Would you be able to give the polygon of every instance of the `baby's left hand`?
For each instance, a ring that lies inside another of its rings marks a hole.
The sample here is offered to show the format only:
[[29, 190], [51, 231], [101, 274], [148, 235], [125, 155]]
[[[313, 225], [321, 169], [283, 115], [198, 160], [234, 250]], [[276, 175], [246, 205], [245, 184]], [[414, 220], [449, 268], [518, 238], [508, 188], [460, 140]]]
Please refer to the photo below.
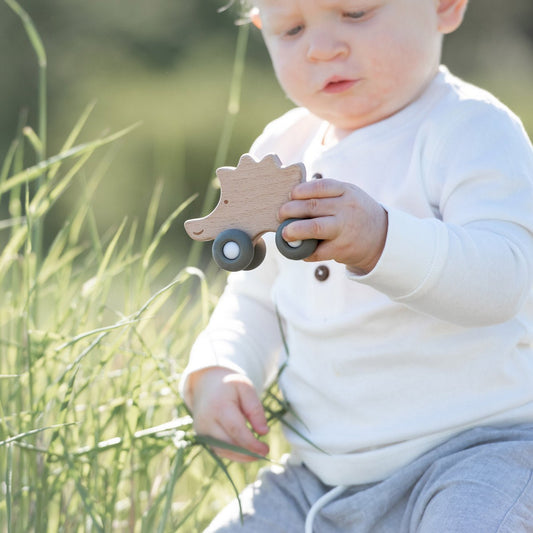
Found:
[[350, 271], [360, 275], [366, 274], [374, 268], [382, 254], [387, 234], [388, 219], [386, 210], [377, 202], [357, 186], [331, 179], [321, 179], [302, 183], [294, 187], [291, 193], [291, 199], [280, 208], [278, 215], [280, 221], [290, 218], [304, 219], [289, 224], [284, 228], [283, 237], [287, 242], [314, 238], [321, 241], [316, 250], [306, 261], [316, 261], [333, 260], [345, 264]]

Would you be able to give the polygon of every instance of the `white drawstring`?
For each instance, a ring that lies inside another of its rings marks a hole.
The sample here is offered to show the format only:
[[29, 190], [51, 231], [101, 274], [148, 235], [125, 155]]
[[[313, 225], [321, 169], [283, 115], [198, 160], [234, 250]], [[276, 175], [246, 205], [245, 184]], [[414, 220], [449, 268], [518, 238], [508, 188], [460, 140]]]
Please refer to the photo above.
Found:
[[316, 515], [323, 507], [336, 498], [349, 487], [344, 485], [340, 485], [335, 487], [331, 490], [326, 493], [317, 500], [311, 507], [307, 515], [305, 523], [305, 533], [313, 533], [313, 525], [314, 519]]

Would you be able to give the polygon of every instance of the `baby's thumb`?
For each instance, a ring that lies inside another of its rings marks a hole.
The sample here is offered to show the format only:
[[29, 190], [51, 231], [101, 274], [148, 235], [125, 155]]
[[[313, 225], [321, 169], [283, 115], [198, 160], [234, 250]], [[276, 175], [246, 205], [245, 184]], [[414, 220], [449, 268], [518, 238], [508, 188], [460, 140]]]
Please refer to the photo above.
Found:
[[246, 418], [250, 423], [255, 432], [261, 435], [265, 435], [269, 430], [263, 407], [261, 402], [253, 386], [242, 386], [240, 389], [240, 407]]

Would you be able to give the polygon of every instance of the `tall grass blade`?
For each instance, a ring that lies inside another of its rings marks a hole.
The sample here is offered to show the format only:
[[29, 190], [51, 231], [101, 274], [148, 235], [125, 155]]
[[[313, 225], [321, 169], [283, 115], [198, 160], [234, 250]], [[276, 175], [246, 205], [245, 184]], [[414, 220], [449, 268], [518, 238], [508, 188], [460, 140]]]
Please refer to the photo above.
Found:
[[91, 152], [90, 152], [83, 155], [62, 179], [56, 183], [49, 181], [45, 184], [41, 186], [30, 203], [30, 209], [36, 218], [42, 217], [53, 205], [63, 193], [74, 179], [79, 171], [85, 164], [92, 154]]
[[175, 460], [171, 472], [170, 478], [167, 484], [165, 499], [165, 503], [162, 515], [157, 532], [160, 533], [164, 533], [170, 512], [174, 488], [179, 477], [180, 472], [183, 467], [183, 461], [184, 451], [182, 448], [178, 448]]
[[243, 513], [242, 506], [239, 495], [239, 491], [224, 462], [216, 453], [211, 450], [209, 446], [205, 445], [204, 448], [214, 460], [215, 462], [220, 468], [229, 482], [237, 499], [238, 504], [241, 523], [243, 523]]
[[163, 191], [164, 184], [164, 180], [157, 180], [147, 211], [144, 227], [144, 230], [141, 245], [141, 249], [147, 249], [150, 244], [155, 226], [159, 206]]
[[109, 169], [114, 154], [110, 151], [104, 156], [91, 176], [90, 182], [84, 179], [82, 180], [83, 190], [81, 197], [72, 222], [72, 231], [70, 237], [70, 242], [77, 243], [79, 239], [85, 221], [89, 227], [89, 231], [93, 248], [99, 261], [103, 258], [103, 246], [98, 232], [96, 220], [90, 203], [94, 193]]
[[168, 231], [172, 223], [188, 206], [194, 200], [195, 196], [193, 196], [178, 206], [167, 218], [160, 227], [157, 233], [148, 247], [143, 260], [143, 268], [147, 269], [151, 259], [155, 251], [159, 245], [162, 238]]
[[[249, 25], [246, 24], [239, 27], [229, 95], [226, 114], [220, 139], [214, 161], [213, 169], [211, 175], [214, 176], [216, 169], [222, 166], [227, 158], [228, 151], [233, 132], [236, 117], [240, 108], [241, 91], [249, 33]], [[201, 212], [203, 214], [207, 214], [211, 209], [215, 202], [218, 191], [214, 186], [210, 186], [206, 192]], [[197, 266], [199, 261], [201, 248], [201, 243], [197, 241], [193, 241], [187, 262], [188, 265]]]
[[[28, 14], [20, 5], [16, 0], [5, 0], [9, 7], [18, 15], [22, 22], [29, 40], [36, 55], [38, 63], [38, 135], [35, 135], [32, 129], [28, 129], [28, 135], [37, 155], [37, 162], [40, 163], [46, 158], [47, 148], [47, 59], [45, 49], [40, 36], [36, 28]], [[31, 237], [36, 258], [37, 265], [40, 265], [42, 257], [43, 235], [43, 224], [42, 220], [38, 220], [32, 226]], [[44, 176], [44, 172], [38, 175], [38, 185], [42, 182]]]
[[28, 230], [27, 225], [22, 226], [15, 226], [13, 234], [0, 255], [0, 278], [4, 276], [9, 267], [18, 260], [18, 256], [19, 252], [25, 243], [27, 238]]
[[39, 160], [42, 161], [42, 157], [41, 154], [43, 154], [43, 145], [41, 141], [35, 132], [30, 126], [26, 126], [23, 130], [23, 134], [28, 140], [32, 146], [34, 150], [39, 157]]
[[5, 485], [6, 489], [5, 497], [6, 501], [7, 521], [7, 532], [10, 533], [11, 531], [12, 513], [12, 492], [13, 470], [13, 451], [12, 444], [7, 444], [7, 459], [6, 470]]
[[[80, 496], [81, 503], [91, 520], [92, 524], [98, 533], [105, 533], [104, 526], [100, 516], [96, 512], [93, 499], [86, 488], [83, 486], [78, 469], [69, 455], [65, 455], [64, 458], [69, 465], [70, 469], [73, 474], [75, 486]], [[67, 443], [63, 441], [63, 445], [67, 450], [68, 446]]]
[[93, 151], [100, 147], [115, 141], [132, 131], [138, 125], [138, 123], [106, 137], [98, 140], [78, 145], [66, 151], [51, 157], [35, 165], [13, 175], [8, 179], [0, 184], [0, 195], [19, 185], [30, 182], [38, 178], [45, 171], [59, 163], [74, 157], [77, 157], [87, 152]]
[[264, 456], [257, 454], [239, 446], [231, 444], [226, 442], [207, 435], [196, 435], [194, 440], [198, 443], [206, 446], [219, 448], [231, 451], [257, 459], [272, 462], [270, 459]]
[[0, 185], [7, 179], [9, 172], [14, 160], [15, 154], [18, 148], [19, 144], [19, 140], [15, 138], [11, 143], [1, 168], [0, 171]]
[[72, 346], [82, 340], [89, 337], [102, 333], [106, 333], [110, 332], [114, 330], [121, 329], [127, 326], [135, 324], [137, 321], [135, 318], [130, 320], [124, 320], [108, 326], [105, 326], [88, 331], [75, 336], [73, 338], [57, 347], [56, 350], [58, 353], [68, 347]]
[[123, 232], [126, 225], [127, 220], [124, 219], [114, 235], [113, 238], [107, 248], [98, 269], [96, 276], [97, 283], [99, 283], [104, 276], [108, 267], [112, 257], [117, 247], [120, 238]]
[[38, 107], [39, 111], [39, 136], [41, 147], [39, 151], [39, 159], [44, 159], [46, 152], [46, 138], [47, 116], [46, 85], [46, 79], [47, 59], [45, 49], [41, 38], [33, 22], [28, 14], [20, 5], [16, 0], [5, 0], [9, 7], [18, 15], [21, 20], [34, 51], [37, 57], [39, 69]]
[[[93, 101], [87, 106], [79, 118], [60, 150], [60, 154], [69, 150], [73, 147], [74, 143], [79, 136], [81, 132], [96, 104], [96, 101]], [[57, 172], [60, 167], [60, 163], [59, 163], [51, 167], [48, 174], [48, 178], [51, 179], [55, 176]]]
[[19, 3], [14, 0], [5, 0], [9, 7], [18, 15], [22, 22], [38, 59], [39, 65], [46, 65], [47, 62], [45, 49], [41, 39], [31, 19], [26, 11], [21, 7]]
[[44, 431], [55, 429], [63, 427], [70, 424], [55, 424], [48, 426], [44, 427], [35, 429], [25, 432], [16, 435], [7, 439], [0, 441], [0, 446], [7, 446], [18, 441], [31, 436], [35, 435]]

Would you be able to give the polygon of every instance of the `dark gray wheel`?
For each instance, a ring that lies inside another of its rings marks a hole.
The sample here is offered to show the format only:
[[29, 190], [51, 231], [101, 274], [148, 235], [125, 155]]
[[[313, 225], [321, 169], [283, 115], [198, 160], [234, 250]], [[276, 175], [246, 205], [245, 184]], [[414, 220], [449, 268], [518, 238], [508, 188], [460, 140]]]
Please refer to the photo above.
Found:
[[316, 249], [318, 245], [318, 239], [311, 239], [289, 243], [283, 239], [282, 234], [284, 227], [292, 222], [299, 220], [297, 219], [287, 219], [279, 226], [276, 232], [276, 244], [279, 251], [286, 257], [290, 259], [297, 260], [303, 259], [310, 256]]
[[238, 271], [247, 267], [252, 261], [254, 257], [254, 248], [250, 237], [243, 231], [236, 229], [222, 231], [215, 239], [212, 246], [212, 252], [213, 258], [217, 265], [223, 269], [232, 272]]
[[244, 270], [252, 270], [258, 267], [263, 261], [266, 255], [266, 246], [264, 241], [261, 237], [257, 242], [254, 247], [254, 254], [253, 258], [251, 262]]

